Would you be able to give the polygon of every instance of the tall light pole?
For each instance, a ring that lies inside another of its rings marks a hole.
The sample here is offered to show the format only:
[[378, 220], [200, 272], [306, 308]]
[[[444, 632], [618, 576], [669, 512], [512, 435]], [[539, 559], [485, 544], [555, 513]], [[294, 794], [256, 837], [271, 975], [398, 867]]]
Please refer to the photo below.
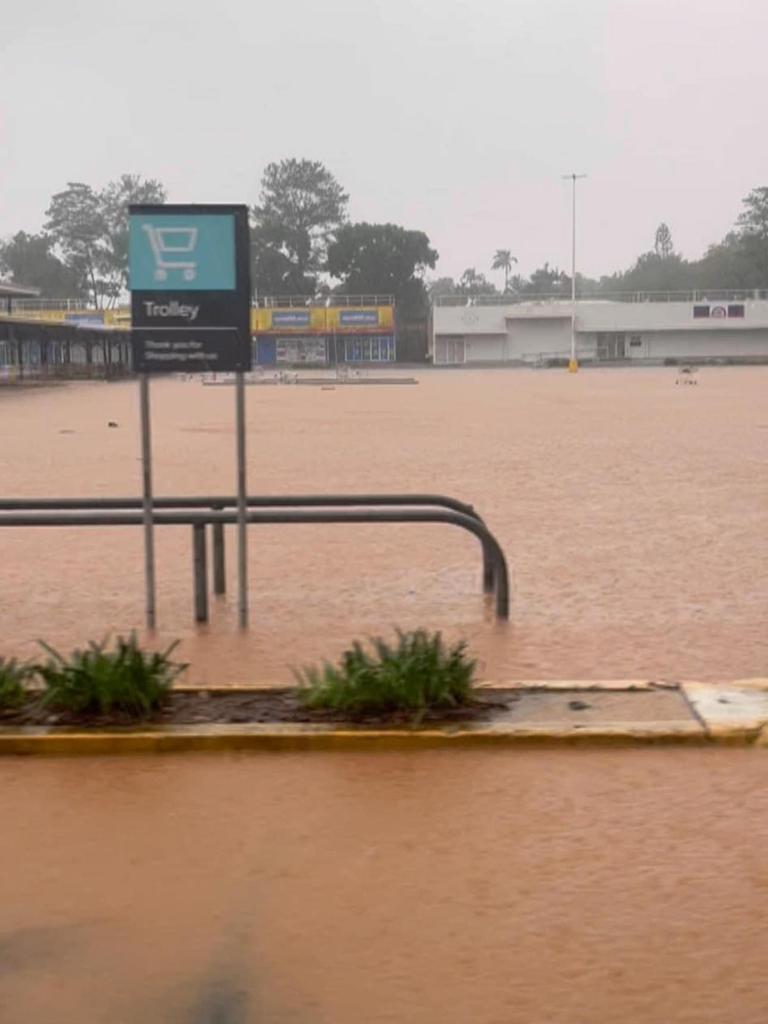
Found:
[[562, 177], [566, 180], [571, 180], [572, 184], [572, 264], [571, 287], [571, 350], [568, 371], [574, 374], [578, 369], [578, 363], [576, 353], [576, 184], [577, 180], [587, 178], [586, 174], [571, 173]]

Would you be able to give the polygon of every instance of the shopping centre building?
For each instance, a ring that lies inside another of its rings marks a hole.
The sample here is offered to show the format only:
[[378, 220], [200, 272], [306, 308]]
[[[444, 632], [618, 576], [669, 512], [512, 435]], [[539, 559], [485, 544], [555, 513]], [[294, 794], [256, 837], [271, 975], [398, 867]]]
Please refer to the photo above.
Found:
[[[755, 292], [672, 293], [577, 300], [574, 309], [576, 353], [580, 362], [606, 363], [629, 362], [662, 363], [669, 360], [755, 362], [768, 361], [768, 290]], [[443, 296], [436, 300], [431, 313], [430, 354], [435, 365], [541, 364], [557, 363], [570, 357], [572, 309], [571, 301], [551, 298], [518, 302], [508, 296], [482, 296], [474, 299], [458, 296]]]

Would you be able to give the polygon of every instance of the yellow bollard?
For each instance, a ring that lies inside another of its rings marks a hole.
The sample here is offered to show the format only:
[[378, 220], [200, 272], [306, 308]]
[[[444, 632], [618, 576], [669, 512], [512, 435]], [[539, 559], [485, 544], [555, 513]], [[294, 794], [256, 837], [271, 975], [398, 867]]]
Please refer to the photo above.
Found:
[[568, 373], [576, 373], [578, 370], [578, 360], [574, 358], [569, 360], [568, 369]]

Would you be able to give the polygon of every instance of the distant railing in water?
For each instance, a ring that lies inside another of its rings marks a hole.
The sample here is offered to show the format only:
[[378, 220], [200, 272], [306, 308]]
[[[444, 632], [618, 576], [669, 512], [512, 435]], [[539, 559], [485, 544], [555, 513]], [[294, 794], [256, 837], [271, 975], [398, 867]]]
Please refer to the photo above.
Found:
[[[370, 494], [366, 495], [298, 495], [248, 498], [248, 521], [252, 523], [279, 524], [445, 523], [465, 529], [480, 539], [483, 555], [483, 591], [495, 595], [496, 617], [502, 620], [508, 619], [510, 598], [507, 563], [499, 543], [473, 508], [457, 499], [441, 495]], [[237, 522], [236, 512], [225, 510], [238, 504], [234, 496], [159, 497], [153, 501], [153, 519], [156, 525], [192, 525], [193, 535], [194, 606], [196, 622], [208, 622], [206, 524], [212, 525], [214, 594], [225, 593], [224, 525]], [[133, 498], [53, 499], [0, 498], [0, 528], [143, 525], [142, 500]]]

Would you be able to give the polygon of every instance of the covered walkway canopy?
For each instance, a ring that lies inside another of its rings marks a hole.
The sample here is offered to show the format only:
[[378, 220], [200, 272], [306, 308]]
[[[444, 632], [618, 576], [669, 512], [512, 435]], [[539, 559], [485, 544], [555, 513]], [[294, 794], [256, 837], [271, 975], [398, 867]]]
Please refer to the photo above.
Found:
[[12, 369], [15, 378], [31, 375], [35, 376], [78, 377], [84, 376], [117, 377], [128, 375], [131, 369], [130, 334], [128, 329], [64, 321], [53, 322], [37, 321], [0, 315], [0, 371]]
[[40, 290], [36, 288], [32, 288], [18, 285], [12, 282], [0, 281], [0, 301], [5, 303], [6, 312], [10, 315], [12, 311], [12, 300], [18, 298], [35, 298], [39, 296]]

